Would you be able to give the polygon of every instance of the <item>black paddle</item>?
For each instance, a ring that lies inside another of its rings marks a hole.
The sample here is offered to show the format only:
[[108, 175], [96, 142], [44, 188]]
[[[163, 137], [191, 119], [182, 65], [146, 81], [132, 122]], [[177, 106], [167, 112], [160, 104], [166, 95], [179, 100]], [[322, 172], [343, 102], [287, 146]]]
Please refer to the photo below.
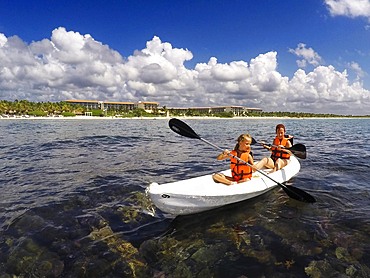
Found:
[[[297, 157], [302, 159], [306, 159], [307, 154], [306, 153], [306, 149], [305, 145], [298, 143], [289, 148], [284, 148], [293, 154]], [[254, 144], [254, 142], [258, 143], [262, 145], [268, 145], [263, 142], [259, 142], [255, 141], [252, 140], [252, 144]], [[272, 146], [277, 147], [274, 145], [269, 145], [267, 146]]]
[[[195, 132], [192, 128], [182, 121], [178, 119], [174, 118], [169, 120], [169, 126], [172, 130], [180, 135], [184, 136], [189, 138], [198, 139], [222, 151], [223, 149], [216, 145], [202, 138], [197, 134]], [[316, 202], [315, 198], [306, 192], [298, 188], [294, 187], [288, 187], [285, 185], [274, 180], [269, 176], [265, 173], [263, 171], [257, 170], [258, 172], [271, 180], [281, 187], [287, 195], [291, 198], [299, 201], [308, 203], [312, 203]], [[235, 156], [232, 156], [241, 162], [251, 166], [249, 163]]]

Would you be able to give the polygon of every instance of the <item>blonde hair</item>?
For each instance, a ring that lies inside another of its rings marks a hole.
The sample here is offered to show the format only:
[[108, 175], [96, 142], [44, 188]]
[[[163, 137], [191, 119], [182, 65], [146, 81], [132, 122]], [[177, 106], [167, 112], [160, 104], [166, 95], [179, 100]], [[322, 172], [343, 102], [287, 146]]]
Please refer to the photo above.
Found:
[[252, 141], [252, 136], [250, 134], [246, 133], [247, 134], [241, 134], [237, 139], [237, 143], [234, 148], [234, 150], [239, 150], [239, 143], [244, 140], [246, 140], [250, 142], [251, 145]]
[[252, 142], [252, 136], [249, 134], [242, 134], [237, 138], [237, 142], [239, 143], [244, 140], [248, 140], [248, 141]]

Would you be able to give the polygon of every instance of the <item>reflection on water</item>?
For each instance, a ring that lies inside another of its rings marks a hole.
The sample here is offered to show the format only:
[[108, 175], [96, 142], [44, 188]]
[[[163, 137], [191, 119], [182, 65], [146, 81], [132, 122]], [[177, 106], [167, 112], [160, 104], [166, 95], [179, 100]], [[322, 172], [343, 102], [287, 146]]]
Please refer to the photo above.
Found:
[[[116, 277], [306, 277], [370, 277], [370, 235], [369, 186], [367, 182], [369, 147], [365, 139], [369, 138], [369, 119], [299, 119], [185, 120], [189, 125], [204, 138], [224, 148], [232, 148], [238, 135], [243, 132], [250, 132], [257, 141], [272, 141], [275, 125], [281, 121], [286, 125], [288, 133], [295, 135], [295, 143], [303, 143], [307, 146], [308, 158], [301, 161], [301, 172], [289, 183], [305, 190], [316, 197], [317, 204], [305, 204], [289, 199], [282, 190], [277, 189], [251, 200], [200, 214], [172, 218], [155, 209], [145, 195], [145, 186], [154, 181], [161, 183], [184, 179], [228, 168], [227, 163], [214, 160], [218, 151], [200, 141], [179, 136], [168, 129], [168, 120], [112, 120], [98, 119], [93, 121], [65, 120], [0, 120], [1, 140], [0, 188], [2, 192], [0, 202], [0, 253], [0, 275], [10, 275], [44, 277]], [[253, 151], [257, 159], [268, 154], [256, 146]]]

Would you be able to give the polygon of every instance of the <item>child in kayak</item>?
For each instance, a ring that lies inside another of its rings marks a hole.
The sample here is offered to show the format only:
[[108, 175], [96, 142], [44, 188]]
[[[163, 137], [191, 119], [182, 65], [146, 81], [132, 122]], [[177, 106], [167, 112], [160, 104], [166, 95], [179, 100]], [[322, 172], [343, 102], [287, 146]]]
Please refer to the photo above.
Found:
[[[251, 154], [251, 147], [252, 139], [251, 135], [247, 134], [243, 134], [238, 137], [236, 145], [233, 151], [225, 150], [217, 156], [217, 160], [223, 160], [230, 157], [230, 166], [232, 174], [232, 178], [221, 173], [217, 173], [213, 175], [214, 182], [219, 182], [228, 185], [230, 185], [247, 181], [251, 179], [253, 170], [251, 166], [249, 166], [254, 164], [252, 155]], [[236, 159], [235, 156], [246, 162], [250, 165], [248, 165]]]
[[288, 164], [290, 156], [290, 152], [284, 149], [292, 147], [291, 138], [284, 135], [286, 130], [284, 124], [278, 124], [276, 127], [276, 136], [271, 147], [263, 143], [263, 147], [271, 151], [272, 152], [270, 157], [265, 157], [254, 165], [256, 169], [260, 170], [264, 167], [272, 169], [276, 171], [281, 169]]

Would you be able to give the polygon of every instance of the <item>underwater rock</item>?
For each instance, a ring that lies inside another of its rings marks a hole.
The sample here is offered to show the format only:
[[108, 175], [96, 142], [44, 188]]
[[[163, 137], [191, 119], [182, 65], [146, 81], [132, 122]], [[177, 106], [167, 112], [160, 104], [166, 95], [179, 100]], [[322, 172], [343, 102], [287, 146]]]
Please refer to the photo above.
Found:
[[219, 243], [219, 244], [212, 245], [208, 246], [204, 246], [200, 248], [192, 254], [190, 258], [192, 259], [199, 264], [202, 264], [211, 266], [215, 264], [217, 260], [218, 260], [224, 256], [226, 249], [225, 245]]
[[355, 247], [355, 248], [352, 249], [351, 252], [350, 252], [354, 259], [358, 260], [362, 259], [362, 258], [364, 254], [364, 250], [360, 248]]
[[[122, 265], [118, 268], [125, 268], [125, 266], [129, 266], [131, 273], [127, 273], [127, 269], [124, 271], [132, 277], [140, 277], [144, 273], [148, 273], [149, 269], [145, 261], [143, 260], [138, 251], [131, 243], [125, 241], [115, 234], [109, 226], [106, 226], [99, 229], [94, 230], [90, 233], [89, 238], [100, 243], [100, 244], [104, 243], [108, 247], [110, 252], [118, 255], [117, 258], [113, 260], [113, 265], [117, 266], [118, 261], [124, 262], [124, 265]], [[110, 265], [103, 261], [101, 266], [105, 266]]]
[[135, 208], [128, 206], [120, 206], [117, 211], [121, 214], [122, 221], [125, 223], [129, 223], [135, 221], [135, 222], [139, 220], [139, 218], [138, 220], [140, 214], [139, 213]]
[[76, 217], [76, 219], [81, 227], [85, 227], [89, 229], [91, 229], [91, 227], [101, 228], [107, 225], [107, 221], [105, 219], [98, 215], [94, 214], [83, 214], [85, 215], [80, 215]]
[[39, 245], [31, 239], [27, 238], [22, 238], [19, 244], [11, 248], [6, 264], [7, 271], [12, 274], [21, 276], [30, 277], [32, 276], [37, 277], [59, 277], [62, 273], [64, 269], [64, 264], [57, 255], [56, 253], [48, 251], [47, 249]]
[[29, 233], [29, 231], [35, 232], [45, 227], [46, 226], [46, 222], [42, 217], [38, 215], [34, 215], [33, 213], [27, 213], [18, 218], [11, 226], [16, 232], [23, 235]]
[[159, 261], [158, 254], [157, 256], [158, 250], [158, 248], [157, 241], [155, 240], [150, 239], [150, 240], [145, 241], [141, 244], [139, 249], [140, 253], [150, 265], [155, 265], [155, 263]]
[[350, 277], [354, 277], [358, 271], [357, 270], [353, 265], [350, 265], [346, 270], [346, 275], [348, 275]]
[[348, 252], [346, 248], [341, 247], [337, 247], [335, 251], [335, 253], [336, 257], [340, 260], [343, 260], [349, 262], [352, 260], [349, 253]]
[[172, 277], [186, 277], [191, 278], [195, 276], [193, 272], [191, 270], [189, 266], [187, 266], [185, 262], [180, 261], [178, 264], [176, 264], [173, 270], [168, 272]]
[[[311, 261], [308, 267], [305, 267], [305, 273], [310, 277], [315, 278], [326, 277], [330, 277], [330, 272], [329, 274], [330, 266], [327, 261], [323, 260], [325, 261]], [[323, 274], [327, 273], [327, 276], [323, 275]]]
[[141, 192], [135, 192], [129, 197], [122, 202], [121, 201], [121, 206], [116, 211], [121, 214], [121, 218], [124, 223], [137, 222], [144, 220], [143, 217], [147, 217], [147, 213], [153, 214], [153, 206], [149, 198], [147, 198], [146, 194]]
[[356, 265], [351, 265], [346, 268], [345, 272], [348, 277], [362, 277], [370, 277], [370, 268], [364, 265], [358, 264], [354, 264]]
[[140, 251], [150, 265], [152, 269], [156, 269], [154, 273], [160, 273], [161, 277], [212, 277], [210, 270], [217, 261], [225, 255], [226, 248], [221, 244], [205, 244], [203, 240], [187, 238], [187, 239], [180, 241], [170, 236], [168, 237], [164, 237], [157, 241], [155, 240], [149, 240], [141, 244]]
[[335, 231], [333, 234], [334, 239], [333, 240], [334, 243], [339, 246], [347, 249], [351, 246], [355, 245], [354, 242], [354, 236], [348, 234], [343, 231]]
[[318, 261], [311, 261], [308, 267], [305, 267], [305, 273], [310, 277], [314, 278], [331, 277], [340, 277], [340, 273], [333, 269], [329, 262], [325, 259], [326, 260]]

